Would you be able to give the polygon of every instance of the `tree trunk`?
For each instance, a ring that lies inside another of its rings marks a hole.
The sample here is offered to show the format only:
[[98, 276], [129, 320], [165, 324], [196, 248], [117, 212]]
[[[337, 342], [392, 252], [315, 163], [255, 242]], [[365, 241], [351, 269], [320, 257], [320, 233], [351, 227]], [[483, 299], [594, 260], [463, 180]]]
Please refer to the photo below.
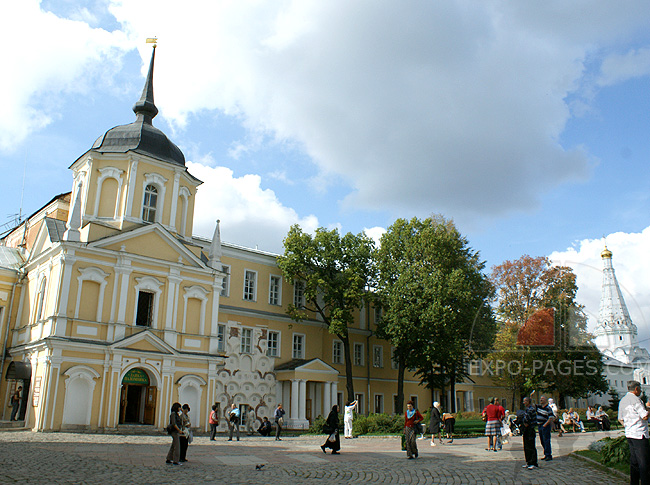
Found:
[[403, 357], [399, 355], [398, 366], [398, 371], [397, 394], [395, 406], [395, 413], [400, 415], [404, 412], [403, 408], [404, 398], [404, 378], [406, 367]]
[[566, 397], [564, 393], [560, 392], [559, 395], [559, 409], [566, 409], [565, 397]]
[[449, 371], [450, 389], [451, 399], [450, 405], [451, 413], [457, 412], [456, 405], [456, 396], [455, 383], [456, 377], [455, 366]]
[[[352, 362], [351, 357], [349, 337], [346, 332], [346, 335], [339, 335], [343, 343], [344, 347], [344, 353], [346, 373], [346, 387], [348, 396], [347, 401], [350, 402], [354, 401], [354, 388], [352, 372]], [[335, 396], [332, 398], [335, 399]]]

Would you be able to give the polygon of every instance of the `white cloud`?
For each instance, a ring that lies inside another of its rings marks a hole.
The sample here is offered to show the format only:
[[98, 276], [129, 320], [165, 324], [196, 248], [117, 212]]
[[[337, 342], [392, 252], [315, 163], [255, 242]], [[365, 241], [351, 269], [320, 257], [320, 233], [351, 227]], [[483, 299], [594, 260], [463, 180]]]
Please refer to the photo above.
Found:
[[18, 2], [2, 2], [0, 9], [0, 43], [3, 47], [3, 74], [0, 78], [0, 151], [9, 151], [26, 138], [30, 133], [47, 125], [57, 116], [61, 93], [73, 93], [86, 92], [88, 87], [102, 79], [103, 69], [112, 70], [126, 44], [126, 36], [122, 33], [90, 28], [87, 23], [58, 17], [52, 13], [42, 11], [37, 0], [22, 0]]
[[424, 216], [432, 212], [450, 213], [457, 221], [535, 208], [542, 193], [568, 180], [585, 179], [589, 174], [589, 156], [581, 148], [562, 148], [558, 141], [571, 114], [565, 98], [580, 88], [587, 59], [601, 48], [649, 25], [649, 14], [639, 1], [624, 6], [603, 2], [586, 9], [582, 2], [465, 2], [412, 2], [407, 8], [395, 2], [327, 2], [302, 0], [278, 2], [204, 2], [188, 0], [180, 10], [176, 1], [160, 0], [153, 12], [145, 2], [118, 3], [112, 10], [130, 34], [141, 37], [155, 30], [161, 40], [157, 61], [157, 98], [163, 114], [182, 126], [190, 113], [216, 109], [240, 117], [249, 128], [301, 145], [318, 166], [317, 173], [344, 179], [354, 189], [344, 202], [356, 208], [390, 210]]
[[604, 59], [601, 66], [601, 74], [599, 80], [600, 85], [607, 86], [619, 83], [633, 78], [650, 75], [650, 48], [642, 48], [638, 49], [633, 49], [624, 54], [613, 54]]
[[299, 224], [306, 232], [313, 232], [318, 226], [318, 219], [312, 215], [301, 217], [292, 209], [284, 206], [279, 202], [273, 191], [261, 188], [261, 178], [257, 175], [246, 175], [242, 177], [233, 177], [233, 171], [225, 167], [213, 167], [209, 157], [204, 157], [201, 163], [188, 162], [187, 167], [190, 173], [204, 182], [198, 189], [195, 206], [194, 219], [194, 233], [208, 238], [212, 237], [217, 219], [221, 220], [221, 230], [222, 240], [253, 248], [257, 247], [262, 250], [279, 253], [283, 252], [283, 240], [292, 224]]
[[650, 226], [639, 233], [627, 233], [619, 232], [608, 235], [605, 239], [587, 239], [577, 242], [575, 247], [553, 253], [549, 256], [554, 263], [572, 267], [577, 276], [577, 283], [579, 287], [578, 301], [585, 306], [590, 320], [589, 326], [592, 331], [597, 322], [601, 294], [603, 262], [600, 255], [604, 248], [605, 242], [613, 254], [613, 266], [631, 317], [638, 329], [643, 346], [650, 349], [650, 287]]
[[380, 243], [380, 240], [383, 234], [386, 233], [386, 228], [377, 226], [376, 227], [368, 228], [364, 228], [364, 232], [367, 233], [365, 234], [374, 240], [377, 247], [379, 247]]

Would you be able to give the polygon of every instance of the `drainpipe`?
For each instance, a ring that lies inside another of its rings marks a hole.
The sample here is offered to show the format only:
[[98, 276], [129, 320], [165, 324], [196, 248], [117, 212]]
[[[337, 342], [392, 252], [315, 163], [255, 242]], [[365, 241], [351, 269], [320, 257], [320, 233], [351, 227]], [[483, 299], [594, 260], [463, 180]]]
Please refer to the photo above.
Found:
[[370, 328], [370, 307], [369, 302], [366, 302], [366, 319], [368, 332], [367, 339], [367, 346], [366, 344], [367, 352], [367, 391], [366, 414], [370, 414], [370, 401], [371, 397], [370, 392], [371, 392], [370, 377], [370, 373], [371, 365], [370, 360], [371, 356], [370, 347], [370, 338], [372, 334], [372, 330]]
[[[16, 291], [16, 287], [22, 286], [22, 282], [25, 276], [22, 265], [17, 272], [17, 280], [13, 285], [12, 292], [10, 300], [9, 309], [6, 321], [6, 326], [3, 341], [3, 346], [0, 367], [0, 372], [4, 372], [4, 365], [6, 360], [6, 356], [8, 337], [13, 309], [13, 304]], [[4, 377], [0, 376], [0, 381]]]
[[22, 282], [25, 276], [25, 272], [23, 270], [23, 265], [17, 270], [17, 277], [16, 281], [13, 285], [8, 312], [6, 319], [6, 326], [3, 339], [3, 344], [1, 360], [0, 365], [0, 372], [2, 372], [2, 375], [0, 375], [0, 382], [5, 379], [4, 366], [6, 361], [6, 357], [8, 337], [11, 321], [11, 315], [12, 317], [14, 299], [17, 287], [22, 287]]

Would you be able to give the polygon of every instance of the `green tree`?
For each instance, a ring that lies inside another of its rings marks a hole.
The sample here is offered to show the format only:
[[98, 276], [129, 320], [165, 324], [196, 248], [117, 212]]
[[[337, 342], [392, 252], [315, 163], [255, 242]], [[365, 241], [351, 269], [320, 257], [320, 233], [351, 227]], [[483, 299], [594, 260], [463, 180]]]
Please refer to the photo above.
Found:
[[[514, 400], [516, 391], [523, 395], [534, 389], [558, 392], [560, 408], [565, 406], [565, 396], [579, 397], [592, 392], [600, 393], [607, 390], [607, 384], [603, 376], [603, 366], [600, 353], [592, 342], [592, 337], [587, 331], [587, 321], [582, 306], [576, 302], [577, 290], [576, 276], [571, 268], [563, 266], [553, 266], [546, 257], [533, 258], [526, 255], [515, 261], [507, 261], [493, 268], [491, 279], [497, 291], [497, 314], [501, 323], [494, 351], [489, 357], [495, 362], [501, 361], [509, 369], [515, 368], [519, 372], [509, 372], [494, 376], [494, 380], [512, 390]], [[538, 325], [546, 315], [551, 323], [547, 341], [534, 342], [530, 336], [538, 336], [543, 333]]]
[[[479, 254], [471, 248], [452, 222], [438, 215], [425, 219], [397, 220], [382, 237], [377, 254], [378, 280], [378, 292], [384, 312], [377, 330], [379, 336], [388, 339], [395, 346], [398, 365], [398, 413], [403, 401], [403, 384], [405, 369], [411, 367], [428, 387], [449, 385], [454, 396], [456, 382], [460, 382], [468, 373], [467, 362], [476, 348], [490, 345], [496, 329], [490, 306], [491, 286], [482, 272], [485, 264], [479, 260]], [[451, 399], [452, 410], [455, 410], [455, 399]]]
[[314, 236], [303, 232], [299, 225], [293, 225], [284, 240], [284, 254], [278, 258], [278, 266], [289, 283], [304, 285], [304, 305], [289, 305], [287, 312], [294, 320], [299, 321], [311, 318], [322, 321], [331, 333], [337, 336], [343, 342], [346, 371], [346, 384], [349, 401], [354, 399], [350, 342], [348, 328], [354, 321], [355, 311], [360, 308], [363, 300], [368, 297], [368, 289], [373, 284], [375, 273], [373, 258], [375, 248], [374, 241], [363, 233], [356, 235], [349, 233], [341, 237], [338, 230], [317, 229]]

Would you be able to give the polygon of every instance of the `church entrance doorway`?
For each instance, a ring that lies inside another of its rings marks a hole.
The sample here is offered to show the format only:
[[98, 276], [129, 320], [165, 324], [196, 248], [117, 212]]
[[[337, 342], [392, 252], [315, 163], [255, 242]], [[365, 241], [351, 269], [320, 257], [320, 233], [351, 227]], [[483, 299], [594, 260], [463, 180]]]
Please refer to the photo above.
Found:
[[123, 378], [122, 383], [120, 405], [120, 424], [142, 424], [153, 425], [155, 419], [156, 395], [157, 387], [151, 386], [148, 374], [143, 369], [135, 368], [128, 371]]

